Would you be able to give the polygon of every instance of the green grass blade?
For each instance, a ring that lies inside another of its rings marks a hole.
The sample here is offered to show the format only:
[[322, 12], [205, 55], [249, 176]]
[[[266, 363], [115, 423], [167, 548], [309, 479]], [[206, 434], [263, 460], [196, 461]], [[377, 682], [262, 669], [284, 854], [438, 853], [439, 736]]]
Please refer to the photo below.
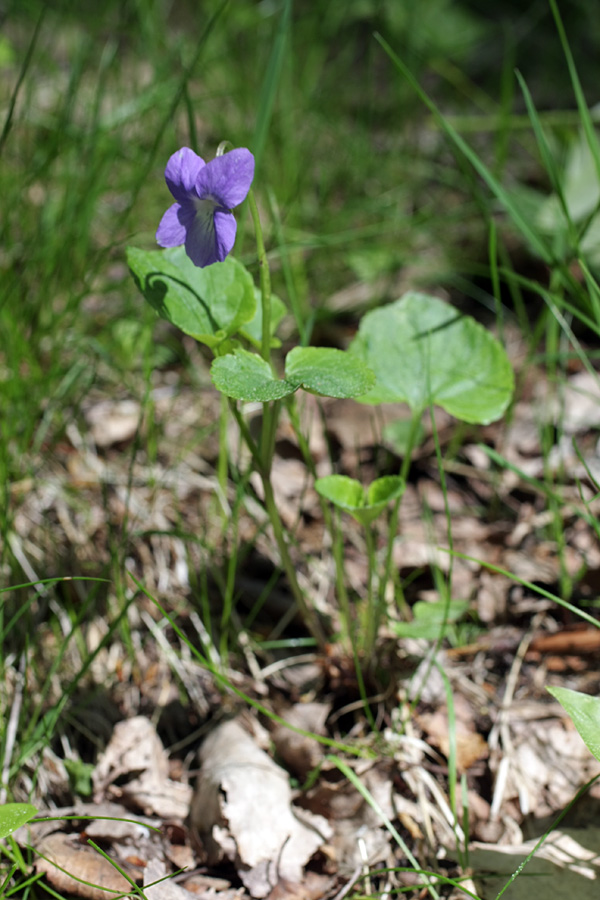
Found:
[[593, 126], [592, 116], [586, 102], [573, 57], [556, 1], [550, 0], [550, 4], [565, 57], [577, 103], [580, 117], [589, 148], [594, 160], [599, 181], [600, 181], [600, 147], [596, 133]]
[[284, 60], [290, 25], [292, 4], [291, 0], [284, 0], [283, 7], [280, 16], [269, 61], [261, 89], [258, 106], [256, 125], [253, 140], [253, 150], [257, 171], [259, 170], [268, 132]]
[[46, 8], [42, 7], [30, 42], [16, 83], [9, 101], [8, 109], [0, 138], [0, 153], [1, 153], [10, 132], [12, 125], [15, 107], [19, 93], [34, 55], [34, 51], [41, 28], [45, 14]]
[[514, 223], [531, 247], [542, 260], [548, 264], [554, 262], [553, 255], [543, 238], [534, 229], [523, 215], [510, 195], [495, 177], [483, 162], [443, 115], [430, 97], [419, 84], [411, 72], [381, 35], [376, 32], [375, 37], [400, 73], [404, 76], [421, 100], [428, 108], [443, 131], [459, 151], [469, 162], [484, 181], [505, 209]]
[[516, 70], [516, 76], [522, 91], [544, 167], [548, 175], [553, 189], [557, 196], [563, 214], [568, 225], [570, 240], [576, 239], [576, 231], [570, 216], [563, 189], [559, 170], [550, 148], [549, 144], [530, 92], [525, 81], [520, 72]]

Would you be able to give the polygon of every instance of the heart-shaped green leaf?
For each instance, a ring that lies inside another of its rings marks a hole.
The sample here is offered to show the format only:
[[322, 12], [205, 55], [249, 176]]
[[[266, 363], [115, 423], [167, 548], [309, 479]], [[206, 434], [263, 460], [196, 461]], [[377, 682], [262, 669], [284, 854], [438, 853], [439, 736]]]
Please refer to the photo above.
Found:
[[514, 376], [507, 356], [502, 346], [491, 333], [469, 316], [463, 316], [451, 306], [433, 296], [411, 292], [392, 304], [370, 312], [364, 316], [350, 350], [370, 366], [377, 378], [376, 386], [359, 401], [373, 404], [406, 402], [416, 414], [423, 411], [431, 404], [437, 404], [456, 417], [470, 423], [487, 424], [502, 416], [510, 401], [514, 385]]
[[396, 499], [401, 495], [404, 488], [404, 481], [399, 476], [385, 476], [372, 482], [366, 492], [358, 481], [347, 476], [337, 475], [331, 475], [318, 479], [315, 483], [315, 488], [320, 495], [327, 499], [339, 508], [345, 510], [363, 525], [367, 525], [374, 520], [391, 500]]
[[127, 251], [128, 264], [139, 289], [159, 315], [199, 341], [213, 348], [238, 331], [241, 326], [251, 321], [256, 311], [256, 300], [252, 278], [243, 265], [232, 257], [227, 257], [225, 261], [203, 268], [195, 267], [182, 246], [162, 251], [145, 251], [130, 247]]
[[546, 687], [549, 692], [564, 708], [571, 718], [579, 734], [594, 757], [600, 761], [600, 697], [590, 695], [560, 687]]
[[0, 805], [0, 839], [6, 837], [33, 818], [37, 814], [37, 809], [32, 804], [26, 803], [10, 803]]
[[[262, 341], [262, 312], [261, 291], [254, 285], [254, 289], [256, 304], [256, 311], [252, 320], [240, 328], [240, 334], [253, 344], [259, 349]], [[271, 335], [274, 335], [279, 324], [287, 312], [286, 306], [278, 296], [271, 294]], [[272, 342], [272, 345], [281, 345], [279, 341]]]
[[299, 383], [276, 378], [267, 362], [258, 355], [242, 349], [238, 349], [233, 352], [217, 358], [212, 362], [211, 375], [213, 382], [219, 391], [232, 398], [249, 402], [267, 402], [283, 398], [297, 390]]
[[356, 357], [335, 348], [296, 347], [286, 356], [286, 378], [299, 383], [307, 391], [334, 398], [349, 398], [361, 396], [371, 389], [375, 383], [375, 377], [369, 366]]

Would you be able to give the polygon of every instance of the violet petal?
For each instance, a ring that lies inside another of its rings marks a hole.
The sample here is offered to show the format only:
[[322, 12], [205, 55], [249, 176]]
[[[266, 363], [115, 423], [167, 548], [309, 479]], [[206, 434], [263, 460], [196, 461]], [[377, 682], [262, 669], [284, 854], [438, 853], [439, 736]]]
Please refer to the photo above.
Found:
[[220, 211], [214, 212], [214, 221], [216, 237], [216, 251], [218, 260], [223, 261], [231, 251], [234, 245], [237, 228], [237, 223], [233, 214]]
[[204, 267], [219, 260], [216, 248], [215, 226], [212, 207], [207, 204], [207, 208], [198, 210], [193, 220], [187, 228], [185, 238], [185, 249], [188, 256], [196, 266]]
[[182, 208], [179, 203], [175, 203], [164, 213], [156, 233], [156, 239], [158, 244], [163, 247], [173, 247], [181, 245], [186, 240], [186, 226], [182, 224], [180, 215]]
[[254, 175], [254, 156], [245, 148], [238, 148], [212, 160], [198, 171], [195, 188], [198, 198], [211, 198], [219, 205], [225, 209], [232, 209], [241, 203], [248, 194]]
[[189, 197], [193, 191], [198, 175], [205, 166], [204, 160], [189, 148], [183, 147], [169, 158], [165, 171], [165, 180], [173, 196], [180, 202]]

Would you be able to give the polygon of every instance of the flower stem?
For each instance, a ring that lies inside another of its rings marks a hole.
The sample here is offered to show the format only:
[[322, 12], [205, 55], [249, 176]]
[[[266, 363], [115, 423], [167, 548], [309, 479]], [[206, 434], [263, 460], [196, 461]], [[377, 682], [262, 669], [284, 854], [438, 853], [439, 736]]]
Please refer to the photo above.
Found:
[[[326, 637], [317, 613], [308, 603], [298, 581], [294, 564], [291, 558], [284, 528], [275, 499], [270, 475], [275, 446], [277, 424], [281, 407], [280, 402], [270, 403], [263, 403], [262, 430], [258, 449], [250, 437], [250, 447], [254, 446], [253, 457], [263, 485], [265, 507], [270, 520], [282, 565], [295, 601], [307, 627], [315, 639], [320, 650], [324, 651], [326, 644]], [[262, 311], [262, 329], [261, 356], [271, 366], [271, 291], [270, 274], [258, 209], [253, 191], [249, 190], [248, 198], [249, 206], [254, 225], [259, 267]], [[246, 427], [242, 432], [246, 441], [250, 436]], [[240, 424], [243, 420], [239, 412], [237, 417]]]
[[253, 221], [255, 231], [260, 277], [262, 312], [262, 333], [261, 354], [264, 360], [270, 364], [271, 360], [271, 293], [270, 274], [258, 209], [253, 191], [249, 190], [248, 197], [249, 206]]
[[228, 454], [227, 431], [229, 407], [228, 400], [225, 394], [221, 394], [219, 425], [219, 446], [217, 470], [218, 483], [221, 493], [219, 501], [223, 523], [226, 523], [228, 519], [228, 512], [226, 499], [227, 495], [228, 479]]

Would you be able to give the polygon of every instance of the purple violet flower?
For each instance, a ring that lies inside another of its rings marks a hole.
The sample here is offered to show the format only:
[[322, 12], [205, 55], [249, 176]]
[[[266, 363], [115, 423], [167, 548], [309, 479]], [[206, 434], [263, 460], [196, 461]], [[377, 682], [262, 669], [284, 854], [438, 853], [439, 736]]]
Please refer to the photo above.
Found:
[[196, 266], [204, 267], [225, 259], [233, 247], [236, 235], [237, 223], [231, 211], [246, 198], [254, 176], [254, 156], [245, 148], [235, 149], [215, 158], [207, 164], [189, 148], [183, 147], [169, 158], [165, 172], [165, 180], [176, 202], [164, 213], [156, 234], [156, 241], [163, 247], [173, 247], [185, 244], [186, 253]]

